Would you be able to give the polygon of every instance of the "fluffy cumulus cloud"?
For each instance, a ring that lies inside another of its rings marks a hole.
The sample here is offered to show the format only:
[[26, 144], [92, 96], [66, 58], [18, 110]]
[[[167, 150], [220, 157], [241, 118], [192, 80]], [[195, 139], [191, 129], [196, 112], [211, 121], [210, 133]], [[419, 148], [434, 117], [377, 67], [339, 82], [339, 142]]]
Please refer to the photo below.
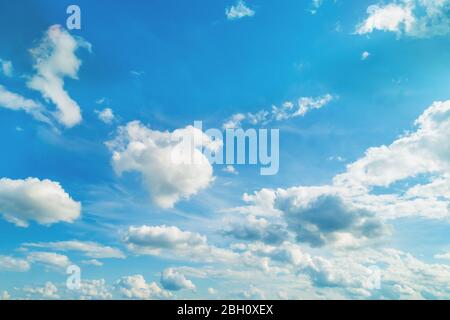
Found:
[[125, 172], [133, 171], [141, 173], [145, 185], [148, 189], [152, 200], [155, 204], [163, 208], [171, 208], [181, 199], [186, 199], [204, 189], [214, 180], [212, 167], [207, 158], [200, 150], [202, 146], [211, 150], [216, 150], [220, 145], [221, 141], [214, 142], [200, 130], [192, 126], [170, 132], [163, 132], [150, 129], [137, 121], [133, 121], [119, 128], [117, 138], [107, 143], [113, 154], [112, 161], [115, 172], [119, 175]]
[[232, 129], [241, 127], [244, 123], [252, 125], [266, 125], [275, 121], [280, 121], [287, 120], [298, 117], [304, 117], [306, 114], [315, 109], [319, 109], [330, 103], [335, 98], [331, 95], [327, 94], [319, 97], [302, 97], [295, 102], [287, 101], [280, 106], [272, 106], [271, 110], [262, 109], [254, 113], [238, 113], [231, 116], [223, 125], [223, 129]]
[[106, 108], [100, 111], [97, 110], [96, 113], [98, 117], [98, 119], [107, 124], [111, 124], [116, 118], [111, 108]]
[[137, 227], [130, 227], [125, 235], [124, 240], [130, 250], [138, 254], [142, 254], [160, 256], [164, 256], [173, 259], [186, 259], [203, 262], [227, 262], [236, 261], [237, 256], [232, 252], [228, 250], [209, 245], [206, 237], [197, 233], [187, 231], [183, 231], [174, 226], [144, 226]]
[[7, 90], [7, 89], [0, 84], [0, 107], [15, 111], [23, 111], [33, 116], [36, 120], [49, 123], [50, 121], [45, 114], [46, 112], [44, 107], [40, 103], [30, 99], [28, 99], [20, 95]]
[[95, 242], [73, 240], [68, 241], [50, 242], [30, 243], [26, 243], [22, 246], [30, 248], [42, 248], [51, 249], [57, 251], [76, 251], [82, 253], [88, 257], [97, 259], [112, 258], [125, 258], [125, 255], [119, 249], [108, 246], [105, 246]]
[[172, 291], [178, 291], [184, 289], [193, 290], [197, 289], [196, 288], [192, 281], [187, 279], [184, 275], [178, 272], [172, 268], [168, 268], [161, 273], [161, 277], [160, 282], [164, 289]]
[[448, 34], [450, 31], [450, 0], [401, 0], [386, 4], [370, 5], [367, 10], [368, 17], [356, 27], [356, 34], [367, 34], [377, 30], [392, 32], [409, 36], [420, 37], [425, 37]]
[[0, 212], [6, 220], [19, 226], [24, 227], [28, 226], [29, 221], [35, 221], [41, 224], [48, 225], [59, 222], [72, 222], [80, 216], [81, 210], [81, 204], [73, 200], [64, 190], [59, 183], [48, 180], [40, 180], [36, 178], [30, 178], [23, 180], [13, 180], [3, 177], [0, 181]]
[[246, 17], [251, 17], [255, 15], [255, 11], [248, 7], [244, 1], [242, 0], [238, 0], [235, 5], [229, 6], [231, 7], [226, 8], [225, 13], [228, 20], [235, 20], [240, 19]]
[[139, 299], [143, 300], [162, 299], [166, 299], [171, 297], [171, 294], [162, 289], [154, 282], [150, 283], [146, 282], [145, 278], [141, 275], [124, 276], [115, 283], [115, 288], [118, 292], [121, 297], [127, 299]]
[[76, 51], [81, 47], [90, 48], [90, 44], [78, 38], [73, 37], [59, 25], [55, 25], [50, 27], [37, 47], [31, 50], [34, 61], [35, 75], [28, 81], [28, 87], [35, 90], [39, 91], [46, 100], [50, 101], [56, 106], [57, 110], [54, 115], [59, 122], [65, 126], [70, 128], [76, 125], [82, 121], [81, 111], [77, 102], [72, 99], [64, 88], [64, 78], [68, 77], [73, 79], [77, 79], [77, 74], [82, 62], [76, 55]]
[[0, 255], [0, 271], [21, 272], [25, 272], [29, 270], [30, 268], [30, 264], [27, 260], [18, 258], [16, 258], [9, 256], [4, 256]]

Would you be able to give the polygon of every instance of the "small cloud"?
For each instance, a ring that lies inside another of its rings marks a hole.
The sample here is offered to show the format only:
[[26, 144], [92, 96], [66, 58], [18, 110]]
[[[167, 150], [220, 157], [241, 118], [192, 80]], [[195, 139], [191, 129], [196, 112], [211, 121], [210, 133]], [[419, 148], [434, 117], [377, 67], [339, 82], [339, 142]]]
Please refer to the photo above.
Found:
[[224, 172], [236, 175], [240, 174], [239, 173], [235, 168], [234, 166], [230, 165], [229, 165], [224, 168], [223, 169]]
[[8, 77], [12, 77], [13, 73], [13, 66], [11, 61], [7, 61], [7, 60], [0, 59], [0, 68], [4, 75]]
[[214, 288], [208, 288], [208, 292], [210, 295], [214, 295], [218, 293], [217, 292]]
[[346, 160], [346, 159], [340, 156], [331, 156], [327, 159], [330, 161], [345, 162]]
[[142, 76], [146, 73], [143, 71], [139, 71], [133, 70], [129, 72], [134, 76], [138, 76], [136, 77]]
[[106, 100], [106, 99], [107, 98], [103, 97], [98, 99], [95, 101], [95, 103], [100, 105], [104, 103]]
[[95, 111], [98, 116], [99, 120], [107, 124], [111, 124], [116, 118], [111, 108], [106, 108], [101, 111], [95, 110], [97, 111]]
[[100, 261], [96, 259], [92, 259], [90, 260], [84, 260], [82, 262], [81, 260], [82, 264], [86, 265], [99, 266], [103, 266], [103, 262]]
[[312, 5], [311, 3], [312, 9], [311, 8], [310, 12], [312, 15], [316, 14], [318, 10], [321, 6], [323, 4], [323, 0], [312, 0]]
[[370, 54], [368, 51], [364, 51], [361, 55], [361, 60], [365, 60], [369, 58]]
[[251, 17], [255, 15], [255, 11], [248, 7], [243, 0], [238, 0], [236, 4], [230, 7], [226, 8], [225, 13], [227, 17], [228, 20], [235, 20], [240, 19], [246, 17]]

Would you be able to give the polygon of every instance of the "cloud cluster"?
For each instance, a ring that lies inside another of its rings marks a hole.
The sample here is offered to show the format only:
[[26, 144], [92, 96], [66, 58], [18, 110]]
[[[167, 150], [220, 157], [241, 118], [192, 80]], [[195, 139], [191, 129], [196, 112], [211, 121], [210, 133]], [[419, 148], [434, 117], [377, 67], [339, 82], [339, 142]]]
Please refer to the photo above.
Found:
[[[137, 121], [133, 121], [124, 126], [119, 127], [117, 137], [107, 144], [113, 154], [112, 161], [115, 172], [119, 175], [125, 172], [134, 171], [140, 173], [154, 203], [163, 208], [171, 208], [181, 199], [186, 199], [204, 189], [214, 180], [213, 169], [206, 156], [198, 149], [204, 146], [211, 150], [215, 150], [219, 147], [218, 142], [214, 142], [200, 130], [191, 126], [170, 132], [163, 132], [150, 129]], [[185, 146], [185, 141], [192, 141], [193, 148]], [[184, 161], [185, 157], [189, 157], [193, 162]], [[188, 156], [185, 151], [189, 150]]]
[[81, 212], [81, 204], [73, 200], [63, 189], [59, 183], [48, 180], [40, 180], [36, 178], [28, 178], [24, 180], [13, 180], [3, 177], [0, 181], [0, 212], [6, 220], [19, 226], [24, 227], [28, 226], [30, 220], [38, 223], [47, 225], [59, 222], [72, 222], [80, 216]]

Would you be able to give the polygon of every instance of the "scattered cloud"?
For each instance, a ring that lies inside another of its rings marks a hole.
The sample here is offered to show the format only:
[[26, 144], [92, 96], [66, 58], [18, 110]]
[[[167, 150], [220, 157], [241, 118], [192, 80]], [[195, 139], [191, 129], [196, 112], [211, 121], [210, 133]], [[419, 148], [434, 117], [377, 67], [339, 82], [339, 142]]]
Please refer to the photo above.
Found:
[[240, 19], [246, 17], [251, 17], [255, 15], [255, 11], [248, 7], [246, 4], [243, 0], [238, 0], [235, 5], [233, 5], [230, 7], [226, 8], [225, 13], [228, 20], [235, 20]]
[[0, 211], [3, 215], [4, 219], [21, 227], [27, 227], [30, 221], [34, 221], [40, 224], [48, 225], [59, 222], [72, 222], [80, 216], [81, 212], [81, 204], [73, 200], [63, 189], [59, 183], [48, 180], [40, 180], [36, 178], [28, 178], [24, 180], [13, 180], [3, 177], [0, 181]]
[[46, 100], [54, 103], [58, 110], [53, 114], [60, 123], [69, 128], [79, 124], [82, 120], [81, 111], [77, 102], [72, 99], [64, 88], [64, 78], [68, 77], [73, 79], [77, 79], [77, 74], [82, 62], [75, 54], [78, 48], [83, 47], [90, 50], [90, 44], [79, 38], [75, 38], [66, 31], [60, 25], [55, 25], [50, 27], [41, 41], [38, 46], [30, 51], [34, 60], [34, 68], [36, 73], [28, 82], [28, 87], [35, 90], [39, 91]]

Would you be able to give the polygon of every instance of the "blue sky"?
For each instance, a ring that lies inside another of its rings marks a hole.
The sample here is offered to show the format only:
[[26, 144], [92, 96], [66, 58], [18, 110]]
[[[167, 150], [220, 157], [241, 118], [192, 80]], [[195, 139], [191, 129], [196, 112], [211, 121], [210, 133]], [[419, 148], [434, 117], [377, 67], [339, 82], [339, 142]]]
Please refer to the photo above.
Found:
[[[449, 298], [450, 262], [449, 229], [450, 139], [449, 64], [450, 2], [446, 0], [350, 1], [337, 0], [305, 1], [165, 0], [143, 1], [76, 1], [81, 10], [81, 30], [66, 30], [68, 1], [25, 1], [0, 3], [0, 130], [3, 148], [0, 179], [0, 298], [129, 298], [133, 299], [222, 298], [316, 298], [384, 299]], [[176, 167], [165, 159], [174, 130], [185, 136], [195, 120], [202, 120], [204, 128], [223, 128], [231, 121], [234, 127], [280, 129], [280, 169], [276, 175], [262, 176], [255, 165], [224, 166], [206, 163], [198, 167]], [[83, 270], [81, 290], [66, 289], [66, 266], [77, 265]], [[251, 121], [264, 110], [271, 121]], [[280, 109], [288, 113], [283, 119], [278, 118]], [[302, 105], [307, 112], [295, 113]], [[373, 285], [375, 267], [378, 283]]]

